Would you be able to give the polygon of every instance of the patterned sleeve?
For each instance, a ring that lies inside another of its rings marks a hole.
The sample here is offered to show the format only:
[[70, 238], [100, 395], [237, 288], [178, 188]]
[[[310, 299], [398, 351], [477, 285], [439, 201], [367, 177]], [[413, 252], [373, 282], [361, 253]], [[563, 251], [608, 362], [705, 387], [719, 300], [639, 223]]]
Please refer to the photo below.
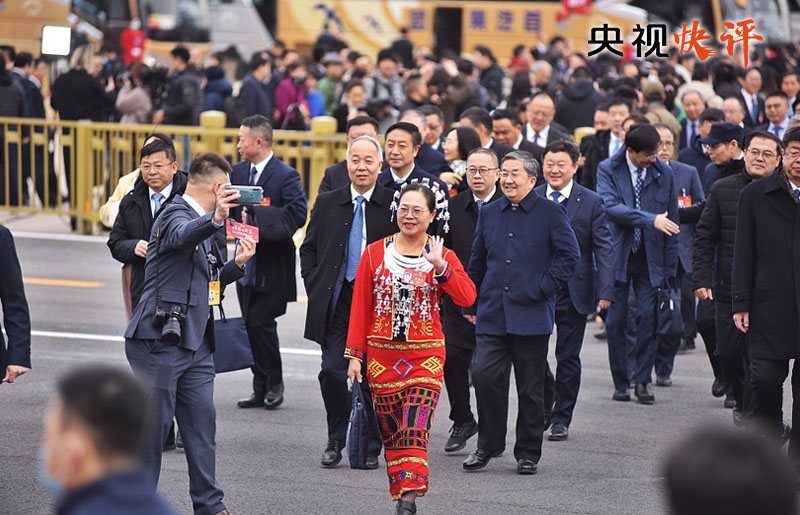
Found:
[[441, 275], [434, 274], [435, 279], [447, 294], [449, 294], [456, 305], [463, 307], [472, 306], [476, 299], [477, 294], [475, 285], [466, 272], [460, 261], [454, 252], [445, 248], [443, 256], [446, 262], [446, 267]]
[[372, 272], [372, 253], [369, 245], [363, 254], [359, 264], [355, 280], [347, 341], [344, 356], [349, 359], [356, 359], [363, 362], [366, 354], [366, 342], [370, 325], [372, 321], [374, 309], [373, 304], [372, 285], [373, 281]]

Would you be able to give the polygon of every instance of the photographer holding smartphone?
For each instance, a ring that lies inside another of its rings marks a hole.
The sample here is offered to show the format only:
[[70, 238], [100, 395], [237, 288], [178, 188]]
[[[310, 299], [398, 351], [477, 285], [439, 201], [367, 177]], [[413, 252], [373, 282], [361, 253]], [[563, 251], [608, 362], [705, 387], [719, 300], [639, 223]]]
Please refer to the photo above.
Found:
[[195, 513], [227, 514], [221, 489], [215, 478], [215, 408], [213, 402], [214, 365], [211, 357], [215, 349], [213, 316], [210, 307], [219, 303], [222, 287], [244, 276], [246, 263], [255, 253], [256, 243], [251, 237], [241, 238], [236, 256], [225, 264], [214, 236], [220, 230], [240, 196], [238, 191], [224, 189], [229, 183], [230, 166], [219, 154], [205, 153], [196, 157], [190, 165], [186, 190], [183, 195], [176, 195], [172, 203], [162, 211], [155, 223], [148, 245], [143, 293], [125, 333], [125, 352], [132, 369], [152, 386], [151, 421], [145, 446], [144, 461], [155, 490], [161, 467], [162, 445], [173, 417], [177, 418], [184, 441], [190, 480], [190, 490]]

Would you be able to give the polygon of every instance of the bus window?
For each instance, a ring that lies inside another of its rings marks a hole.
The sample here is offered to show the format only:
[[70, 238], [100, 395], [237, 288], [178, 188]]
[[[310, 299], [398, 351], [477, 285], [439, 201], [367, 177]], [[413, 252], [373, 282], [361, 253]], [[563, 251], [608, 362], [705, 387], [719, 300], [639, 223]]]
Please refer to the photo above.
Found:
[[209, 42], [209, 33], [208, 4], [206, 0], [145, 0], [141, 5], [141, 11], [146, 22], [148, 37], [157, 41], [182, 42]]

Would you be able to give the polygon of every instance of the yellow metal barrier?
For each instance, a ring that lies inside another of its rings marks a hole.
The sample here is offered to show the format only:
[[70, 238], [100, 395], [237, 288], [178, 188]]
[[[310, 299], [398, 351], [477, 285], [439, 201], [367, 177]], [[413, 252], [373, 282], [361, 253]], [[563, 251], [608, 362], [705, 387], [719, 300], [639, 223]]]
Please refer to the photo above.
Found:
[[[78, 232], [93, 233], [99, 224], [98, 210], [113, 191], [121, 177], [138, 167], [138, 154], [147, 135], [155, 130], [167, 134], [173, 138], [180, 170], [186, 169], [191, 159], [198, 154], [210, 151], [217, 152], [233, 164], [240, 160], [236, 147], [238, 130], [221, 127], [218, 116], [208, 115], [201, 120], [203, 127], [131, 125], [77, 121], [48, 122], [44, 120], [19, 118], [0, 118], [0, 210], [18, 212], [59, 214], [76, 218]], [[335, 134], [335, 126], [321, 120], [312, 125], [312, 132], [274, 130], [273, 150], [276, 156], [299, 171], [310, 203], [315, 200], [318, 187], [326, 167], [345, 158], [346, 140], [344, 134]]]

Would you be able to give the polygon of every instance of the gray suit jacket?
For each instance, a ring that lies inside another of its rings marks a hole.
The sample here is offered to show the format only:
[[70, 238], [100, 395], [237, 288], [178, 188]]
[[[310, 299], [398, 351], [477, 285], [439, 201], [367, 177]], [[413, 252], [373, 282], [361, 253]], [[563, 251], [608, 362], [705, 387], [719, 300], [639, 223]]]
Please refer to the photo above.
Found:
[[[208, 304], [209, 272], [208, 254], [213, 253], [221, 267], [219, 271], [219, 280], [223, 286], [240, 278], [244, 275], [232, 258], [224, 266], [219, 249], [212, 248], [211, 237], [222, 228], [213, 225], [213, 212], [200, 216], [179, 194], [168, 207], [163, 210], [154, 225], [148, 246], [142, 297], [135, 309], [125, 334], [126, 338], [160, 340], [163, 323], [155, 317], [156, 305], [156, 253], [158, 249], [159, 307], [167, 311], [174, 305], [181, 306], [188, 317], [182, 326], [182, 336], [179, 346], [196, 351], [202, 344], [205, 334], [214, 350], [213, 315]], [[187, 287], [189, 300], [187, 309]]]

